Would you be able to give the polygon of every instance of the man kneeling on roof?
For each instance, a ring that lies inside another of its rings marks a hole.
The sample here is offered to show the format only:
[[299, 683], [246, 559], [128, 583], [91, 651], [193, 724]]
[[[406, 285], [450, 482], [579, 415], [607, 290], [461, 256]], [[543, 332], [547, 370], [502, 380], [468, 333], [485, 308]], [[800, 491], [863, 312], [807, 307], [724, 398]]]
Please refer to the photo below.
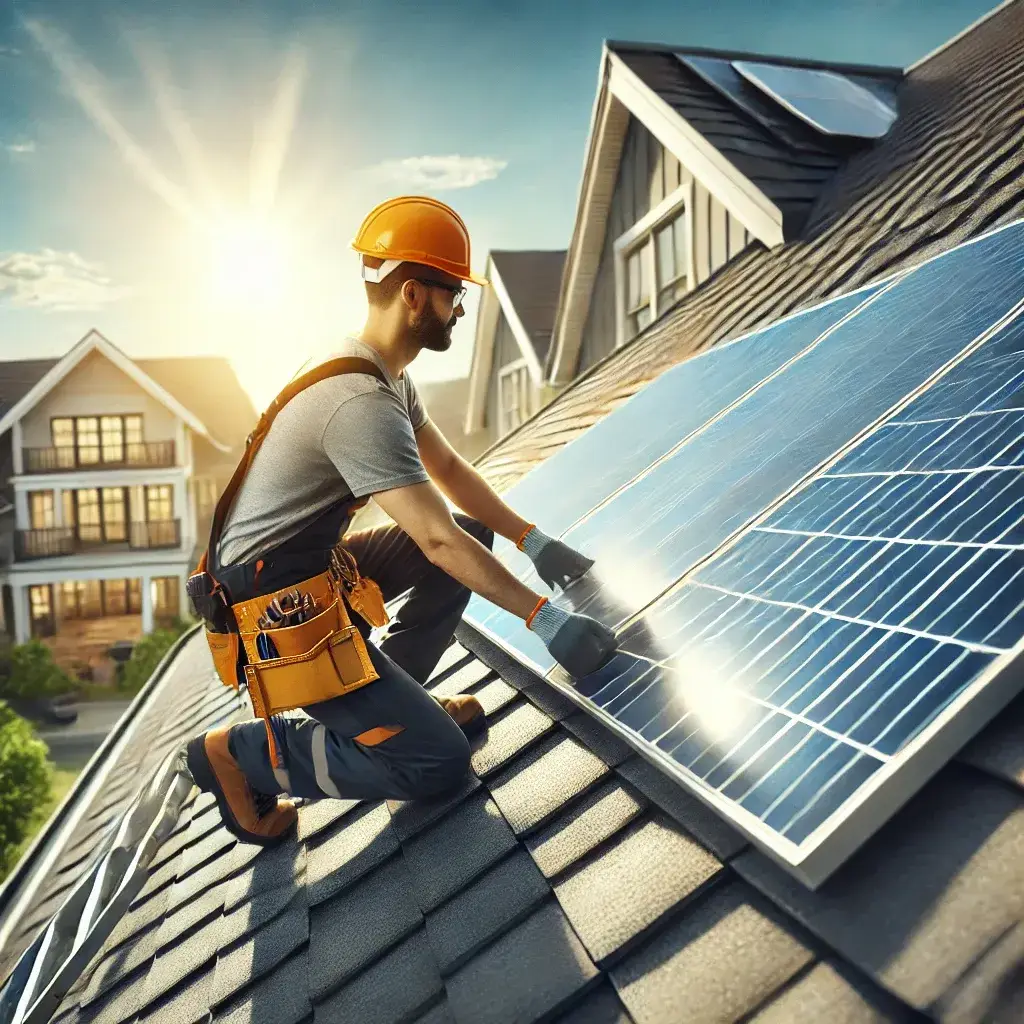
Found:
[[[426, 197], [402, 197], [382, 203], [366, 217], [354, 242], [368, 296], [369, 314], [361, 337], [347, 339], [333, 357], [294, 380], [262, 416], [216, 509], [208, 549], [187, 588], [203, 620], [217, 673], [227, 686], [247, 686], [256, 718], [195, 737], [182, 752], [181, 761], [199, 787], [215, 796], [226, 826], [244, 841], [271, 844], [285, 837], [298, 817], [291, 797], [406, 800], [438, 797], [462, 784], [471, 761], [467, 735], [484, 725], [484, 712], [476, 697], [464, 695], [435, 699], [424, 688], [474, 592], [525, 620], [567, 672], [579, 678], [601, 666], [614, 653], [614, 634], [595, 619], [563, 610], [518, 581], [491, 553], [494, 532], [518, 543], [548, 587], [565, 586], [591, 568], [592, 561], [520, 518], [450, 446], [427, 415], [406, 369], [422, 350], [445, 352], [463, 311], [464, 283], [487, 284], [470, 270], [470, 241], [464, 222], [450, 207]], [[394, 524], [346, 534], [354, 512], [372, 496]], [[373, 627], [389, 623], [384, 605], [409, 591], [379, 647], [369, 639]], [[452, 515], [442, 493], [467, 514]]]

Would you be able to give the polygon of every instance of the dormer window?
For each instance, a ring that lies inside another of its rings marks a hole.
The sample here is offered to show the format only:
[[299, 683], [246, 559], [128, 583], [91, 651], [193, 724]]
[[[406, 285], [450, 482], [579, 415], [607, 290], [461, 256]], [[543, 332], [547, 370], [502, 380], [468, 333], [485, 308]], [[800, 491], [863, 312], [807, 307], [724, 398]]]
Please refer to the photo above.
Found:
[[692, 185], [687, 183], [672, 192], [665, 200], [614, 242], [617, 309], [617, 347], [635, 337], [695, 286], [692, 237]]

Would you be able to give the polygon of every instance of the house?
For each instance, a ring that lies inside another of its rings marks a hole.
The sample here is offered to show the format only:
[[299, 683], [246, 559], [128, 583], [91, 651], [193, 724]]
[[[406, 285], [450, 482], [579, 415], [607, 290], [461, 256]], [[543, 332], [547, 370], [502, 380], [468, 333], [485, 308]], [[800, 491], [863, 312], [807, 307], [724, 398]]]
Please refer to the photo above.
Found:
[[491, 251], [485, 273], [490, 286], [484, 289], [477, 318], [464, 429], [466, 436], [480, 452], [529, 419], [552, 396], [545, 383], [544, 365], [549, 351], [565, 257], [565, 251]]
[[257, 415], [226, 360], [211, 357], [132, 359], [94, 330], [58, 360], [11, 361], [0, 364], [0, 431], [7, 509], [0, 534], [0, 574], [6, 630], [15, 643], [37, 636], [52, 644], [63, 662], [89, 662], [116, 640], [131, 640], [188, 612], [183, 586], [210, 525], [213, 507]]
[[[186, 637], [0, 893], [0, 1012], [39, 1005], [38, 1018], [59, 1021], [329, 1021], [370, 1017], [378, 1021], [564, 1022], [1019, 1021], [1024, 1013], [1024, 698], [1018, 697], [817, 891], [803, 886], [749, 846], [729, 824], [528, 668], [464, 624], [427, 685], [435, 695], [475, 692], [489, 713], [489, 726], [463, 790], [443, 801], [412, 804], [323, 799], [301, 807], [297, 839], [268, 852], [238, 844], [220, 826], [215, 808], [169, 768], [176, 746], [196, 732], [252, 713], [215, 680], [201, 634]], [[673, 48], [611, 44], [604, 54], [591, 154], [598, 154], [616, 108], [603, 120], [601, 97], [616, 92], [663, 112], [654, 134], [663, 145], [682, 121], [663, 107], [689, 109], [690, 172], [753, 236], [736, 251], [719, 243], [717, 270], [663, 308], [649, 275], [650, 321], [625, 343], [587, 324], [591, 306], [640, 316], [628, 298], [609, 306], [614, 266], [600, 285], [601, 254], [629, 225], [608, 227], [593, 196], [615, 194], [614, 170], [589, 166], [563, 280], [548, 367], [549, 379], [571, 378], [586, 350], [598, 360], [477, 462], [498, 490], [505, 491], [634, 393], [695, 353], [902, 269], [1024, 215], [1024, 2], [1013, 0], [901, 74], [895, 86], [896, 120], [880, 138], [829, 154], [824, 143], [787, 179], [784, 164], [743, 165], [777, 146], [756, 116], [677, 58]], [[862, 72], [888, 96], [891, 73]], [[738, 168], [759, 193], [739, 184], [723, 162]], [[715, 159], [696, 134], [732, 154]], [[639, 70], [616, 83], [618, 62]]]

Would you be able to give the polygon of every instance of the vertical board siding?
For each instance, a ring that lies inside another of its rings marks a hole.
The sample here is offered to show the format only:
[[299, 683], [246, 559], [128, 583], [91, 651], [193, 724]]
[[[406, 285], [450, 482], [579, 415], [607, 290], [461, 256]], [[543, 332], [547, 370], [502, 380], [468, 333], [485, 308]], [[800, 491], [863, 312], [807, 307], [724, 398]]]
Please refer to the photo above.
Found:
[[499, 398], [498, 382], [500, 370], [521, 358], [522, 352], [514, 336], [504, 312], [499, 315], [495, 336], [494, 351], [488, 387], [484, 426], [491, 440], [497, 440], [500, 435]]

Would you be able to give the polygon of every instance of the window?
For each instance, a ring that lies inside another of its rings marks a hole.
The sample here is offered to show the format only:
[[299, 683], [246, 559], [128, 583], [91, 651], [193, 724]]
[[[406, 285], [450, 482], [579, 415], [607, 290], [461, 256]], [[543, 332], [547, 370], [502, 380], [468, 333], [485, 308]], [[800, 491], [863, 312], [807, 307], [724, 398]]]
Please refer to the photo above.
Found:
[[533, 404], [533, 388], [528, 366], [525, 359], [521, 359], [502, 368], [499, 373], [498, 384], [499, 428], [502, 435], [516, 428], [532, 414]]
[[102, 539], [102, 520], [99, 490], [93, 488], [76, 490], [76, 523], [80, 540], [89, 543], [99, 543]]
[[57, 452], [57, 468], [73, 468], [77, 466], [93, 466], [103, 464], [131, 464], [135, 462], [145, 462], [142, 416], [138, 414], [54, 418], [51, 422], [52, 445]]
[[103, 582], [103, 602], [106, 615], [124, 615], [128, 612], [127, 589], [128, 580], [124, 579], [118, 580], [107, 580]]
[[124, 488], [103, 488], [102, 493], [102, 512], [104, 531], [104, 540], [108, 542], [123, 542], [127, 540], [127, 520]]
[[686, 184], [676, 190], [614, 243], [617, 303], [617, 344], [621, 345], [635, 337], [691, 289], [694, 281], [691, 242], [692, 226], [689, 214], [692, 185]]
[[55, 633], [55, 621], [53, 613], [53, 602], [51, 584], [30, 586], [29, 592], [31, 632], [34, 637], [50, 636]]
[[146, 487], [146, 517], [149, 522], [162, 521], [170, 521], [173, 517], [173, 489], [171, 485], [151, 485]]
[[141, 579], [137, 578], [132, 578], [128, 580], [127, 596], [129, 614], [140, 614], [142, 602], [141, 597]]
[[179, 614], [178, 602], [179, 582], [177, 577], [154, 577], [151, 582], [151, 595], [154, 618], [164, 621], [172, 620]]
[[75, 502], [75, 492], [70, 490], [64, 490], [62, 494], [63, 523], [65, 527], [73, 527], [77, 524], [77, 520]]
[[35, 530], [50, 529], [55, 528], [55, 508], [53, 491], [36, 491], [29, 494], [31, 528]]

